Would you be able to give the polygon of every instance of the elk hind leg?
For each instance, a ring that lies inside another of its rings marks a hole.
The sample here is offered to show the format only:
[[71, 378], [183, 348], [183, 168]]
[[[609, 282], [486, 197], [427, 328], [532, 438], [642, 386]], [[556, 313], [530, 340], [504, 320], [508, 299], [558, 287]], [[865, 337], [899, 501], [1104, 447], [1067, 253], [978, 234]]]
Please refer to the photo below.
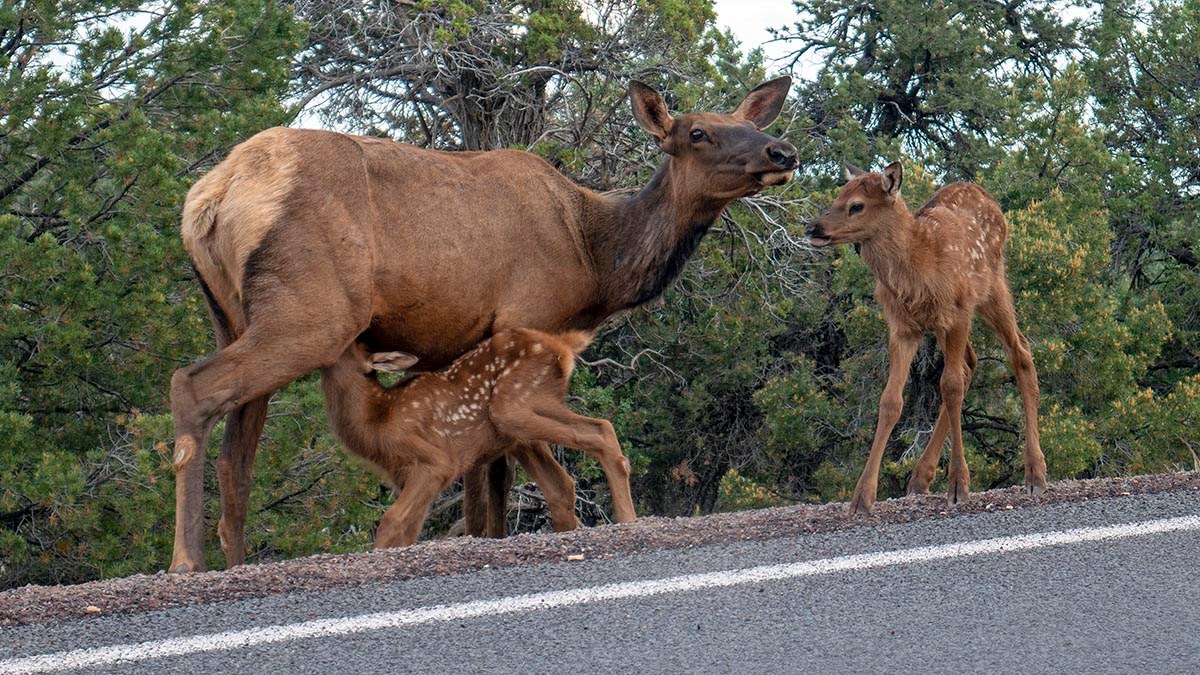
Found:
[[[295, 301], [275, 304], [276, 312], [265, 312], [263, 321], [251, 324], [247, 332], [209, 359], [176, 371], [172, 379], [171, 400], [175, 437], [174, 467], [176, 472], [176, 535], [171, 570], [178, 572], [203, 570], [203, 466], [209, 434], [218, 417], [248, 405], [248, 409], [233, 416], [235, 422], [248, 425], [231, 431], [226, 476], [221, 486], [233, 488], [236, 495], [249, 490], [249, 465], [252, 460], [251, 442], [257, 442], [258, 417], [264, 414], [265, 401], [270, 393], [311, 371], [332, 363], [361, 329], [350, 317], [329, 317]], [[228, 497], [227, 531], [233, 532], [244, 508]]]
[[981, 315], [994, 330], [1004, 346], [1010, 361], [1022, 399], [1025, 424], [1025, 436], [1024, 465], [1026, 490], [1035, 496], [1046, 491], [1046, 462], [1040, 446], [1040, 437], [1038, 425], [1038, 410], [1040, 395], [1039, 385], [1029, 342], [1017, 326], [1010, 290], [1005, 286], [994, 293], [992, 299], [981, 308]]
[[253, 479], [253, 463], [267, 413], [268, 401], [272, 394], [268, 393], [232, 411], [226, 418], [225, 434], [217, 466], [220, 489], [222, 514], [218, 526], [218, 533], [228, 568], [245, 563], [245, 541], [244, 532], [248, 501]]
[[510, 451], [517, 461], [529, 472], [545, 497], [550, 514], [552, 527], [556, 531], [569, 531], [578, 528], [578, 519], [575, 512], [575, 481], [554, 458], [548, 445], [542, 442], [518, 443]]
[[636, 518], [629, 481], [632, 466], [622, 452], [614, 430], [607, 420], [589, 418], [572, 412], [559, 401], [548, 397], [530, 400], [530, 405], [504, 405], [493, 408], [493, 418], [499, 430], [506, 435], [530, 441], [540, 441], [579, 449], [597, 458], [608, 480], [614, 508], [614, 521], [629, 522]]

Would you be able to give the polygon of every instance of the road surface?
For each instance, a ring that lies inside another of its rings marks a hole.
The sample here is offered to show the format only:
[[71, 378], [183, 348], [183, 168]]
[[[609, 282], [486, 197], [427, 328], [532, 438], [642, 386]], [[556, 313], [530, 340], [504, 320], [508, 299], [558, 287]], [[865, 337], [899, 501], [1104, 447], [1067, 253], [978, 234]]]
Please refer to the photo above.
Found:
[[67, 669], [111, 673], [464, 673], [593, 673], [1080, 672], [1200, 672], [1200, 491], [1190, 490], [868, 527], [808, 536], [672, 550], [616, 559], [510, 568], [360, 587], [0, 630], [0, 672], [52, 672]]

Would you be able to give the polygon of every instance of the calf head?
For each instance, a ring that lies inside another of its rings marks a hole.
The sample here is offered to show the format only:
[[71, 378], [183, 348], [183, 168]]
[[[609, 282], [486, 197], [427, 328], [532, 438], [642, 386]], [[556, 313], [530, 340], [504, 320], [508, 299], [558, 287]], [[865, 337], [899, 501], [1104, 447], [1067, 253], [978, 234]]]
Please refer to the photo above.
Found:
[[903, 172], [901, 162], [892, 162], [880, 173], [869, 173], [848, 163], [844, 164], [846, 183], [830, 207], [808, 224], [806, 233], [813, 246], [825, 246], [835, 244], [864, 242], [877, 236], [883, 229], [893, 225], [900, 212], [908, 210], [900, 196], [900, 189], [903, 179]]

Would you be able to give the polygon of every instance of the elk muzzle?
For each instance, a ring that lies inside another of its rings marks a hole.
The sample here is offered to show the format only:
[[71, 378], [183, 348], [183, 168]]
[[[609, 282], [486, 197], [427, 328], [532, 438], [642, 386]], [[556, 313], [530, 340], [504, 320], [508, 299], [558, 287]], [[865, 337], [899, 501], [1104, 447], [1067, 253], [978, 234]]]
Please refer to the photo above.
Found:
[[809, 222], [805, 230], [806, 237], [811, 245], [818, 247], [826, 246], [832, 243], [830, 238], [826, 233], [821, 218], [817, 218]]
[[797, 151], [793, 145], [785, 141], [774, 140], [764, 147], [760, 160], [762, 164], [753, 172], [760, 183], [765, 186], [783, 185], [790, 181], [794, 172], [798, 165]]

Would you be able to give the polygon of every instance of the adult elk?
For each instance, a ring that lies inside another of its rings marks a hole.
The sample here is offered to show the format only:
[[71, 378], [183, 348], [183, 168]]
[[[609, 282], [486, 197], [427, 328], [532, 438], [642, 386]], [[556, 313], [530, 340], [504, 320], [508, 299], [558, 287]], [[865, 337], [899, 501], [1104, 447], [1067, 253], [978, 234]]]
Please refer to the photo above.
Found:
[[1045, 461], [1040, 447], [1037, 420], [1039, 388], [1028, 342], [1018, 328], [1005, 270], [1006, 221], [998, 204], [982, 187], [969, 183], [954, 183], [939, 189], [915, 215], [910, 213], [900, 193], [903, 177], [902, 164], [893, 161], [880, 175], [845, 164], [847, 182], [830, 208], [808, 226], [809, 241], [818, 246], [861, 242], [861, 256], [876, 278], [875, 295], [882, 308], [888, 327], [889, 377], [880, 402], [877, 426], [869, 457], [850, 504], [851, 512], [870, 512], [876, 497], [880, 465], [887, 441], [902, 412], [904, 387], [914, 353], [925, 331], [933, 331], [944, 353], [944, 368], [940, 385], [942, 402], [931, 438], [910, 477], [908, 494], [928, 493], [947, 434], [951, 437], [951, 456], [948, 474], [948, 500], [952, 505], [965, 500], [969, 492], [969, 474], [962, 443], [961, 412], [963, 397], [978, 361], [967, 339], [976, 312], [992, 327], [1007, 351], [1023, 401], [1026, 427], [1025, 485], [1033, 495], [1046, 490]]
[[[695, 113], [672, 118], [661, 95], [637, 81], [629, 87], [634, 117], [667, 156], [648, 184], [632, 196], [599, 195], [576, 185], [535, 154], [516, 151], [442, 153], [387, 140], [322, 131], [273, 128], [248, 139], [190, 190], [183, 211], [182, 236], [208, 300], [220, 352], [174, 374], [170, 391], [175, 430], [176, 536], [171, 569], [178, 572], [203, 570], [203, 462], [210, 429], [223, 414], [228, 416], [218, 467], [222, 514], [218, 528], [228, 566], [244, 561], [244, 525], [253, 461], [271, 393], [308, 372], [332, 365], [351, 342], [359, 337], [374, 351], [400, 350], [417, 356], [423, 368], [439, 369], [496, 331], [524, 326], [553, 333], [594, 329], [610, 315], [657, 298], [677, 276], [711, 225], [731, 201], [789, 181], [797, 162], [794, 146], [761, 132], [778, 115], [791, 83], [786, 76], [756, 87], [731, 114]], [[503, 513], [492, 499], [489, 530], [503, 529]]]

